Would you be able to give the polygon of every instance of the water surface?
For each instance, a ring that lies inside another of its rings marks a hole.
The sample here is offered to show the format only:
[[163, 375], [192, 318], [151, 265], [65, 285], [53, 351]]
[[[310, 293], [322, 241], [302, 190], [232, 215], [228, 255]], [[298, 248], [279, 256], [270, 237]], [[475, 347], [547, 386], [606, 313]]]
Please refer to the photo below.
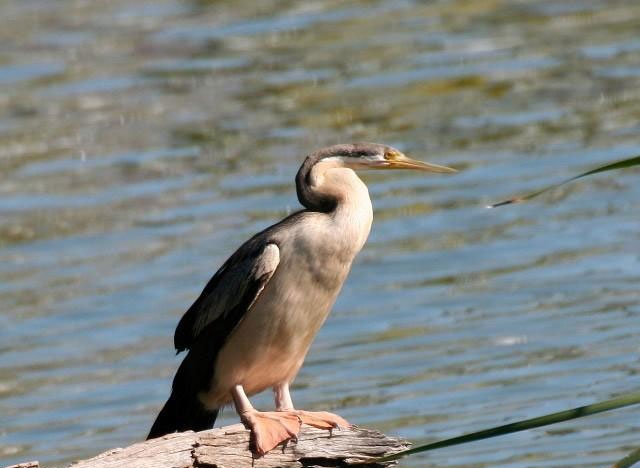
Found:
[[[221, 263], [246, 238], [299, 207], [292, 180], [305, 153], [335, 142], [374, 141], [389, 143], [418, 158], [462, 169], [451, 177], [394, 172], [365, 174], [376, 212], [371, 236], [295, 383], [293, 395], [298, 407], [335, 410], [351, 421], [420, 443], [595, 401], [639, 388], [640, 185], [637, 171], [603, 175], [566, 186], [528, 204], [487, 211], [485, 205], [561, 179], [597, 164], [640, 153], [640, 3], [631, 1], [350, 2], [215, 2], [184, 0], [85, 2], [3, 1], [0, 14], [0, 461], [8, 464], [34, 459], [55, 466], [143, 439], [166, 396], [179, 361], [171, 347], [176, 322]], [[401, 466], [604, 467], [637, 447], [640, 413], [633, 408], [580, 421], [445, 450], [403, 461]], [[256, 406], [269, 408], [271, 396], [255, 397]], [[217, 424], [238, 421], [229, 408]]]

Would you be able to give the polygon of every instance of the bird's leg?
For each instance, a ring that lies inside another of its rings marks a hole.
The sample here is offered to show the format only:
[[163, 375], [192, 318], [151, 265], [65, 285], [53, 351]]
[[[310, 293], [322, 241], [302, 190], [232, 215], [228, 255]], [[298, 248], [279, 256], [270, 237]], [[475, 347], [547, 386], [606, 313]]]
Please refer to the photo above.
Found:
[[292, 412], [300, 417], [302, 423], [321, 429], [326, 429], [330, 431], [335, 428], [348, 428], [352, 426], [343, 418], [335, 414], [327, 412], [314, 412], [299, 410], [295, 410], [292, 401], [289, 390], [289, 383], [283, 383], [274, 387], [274, 391], [276, 410], [290, 413]]
[[289, 383], [277, 384], [274, 388], [273, 387], [276, 410], [280, 412], [285, 411], [295, 411], [289, 390]]
[[258, 456], [262, 456], [274, 448], [278, 445], [291, 439], [296, 439], [301, 425], [301, 418], [293, 412], [261, 412], [254, 409], [244, 391], [242, 385], [237, 385], [232, 389], [232, 394], [236, 409], [246, 427], [251, 430], [251, 439], [254, 450]]

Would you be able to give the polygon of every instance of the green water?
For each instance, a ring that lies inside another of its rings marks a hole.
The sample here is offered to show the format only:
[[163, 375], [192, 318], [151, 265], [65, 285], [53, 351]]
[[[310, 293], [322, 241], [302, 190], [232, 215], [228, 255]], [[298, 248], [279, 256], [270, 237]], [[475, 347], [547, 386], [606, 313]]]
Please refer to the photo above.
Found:
[[[429, 176], [401, 172], [365, 174], [376, 212], [372, 232], [326, 325], [322, 329], [294, 386], [293, 399], [300, 408], [333, 410], [353, 422], [421, 443], [595, 401], [640, 388], [640, 187], [638, 171], [603, 174], [561, 188], [528, 204], [486, 211], [484, 205], [537, 188], [605, 162], [640, 153], [640, 3], [633, 1], [521, 1], [353, 2], [75, 1], [13, 0], [0, 5], [0, 465], [33, 459], [56, 465], [142, 440], [169, 391], [171, 379], [182, 357], [174, 357], [171, 335], [179, 318], [223, 261], [243, 240], [298, 207], [292, 179], [306, 153], [335, 142], [376, 141], [394, 145], [413, 157], [460, 168], [456, 176]], [[632, 408], [589, 419], [445, 450], [403, 461], [400, 466], [511, 467], [606, 466], [639, 445], [640, 410]], [[267, 394], [254, 398], [257, 406], [268, 409], [272, 398]], [[218, 424], [237, 422], [233, 409], [227, 409]]]

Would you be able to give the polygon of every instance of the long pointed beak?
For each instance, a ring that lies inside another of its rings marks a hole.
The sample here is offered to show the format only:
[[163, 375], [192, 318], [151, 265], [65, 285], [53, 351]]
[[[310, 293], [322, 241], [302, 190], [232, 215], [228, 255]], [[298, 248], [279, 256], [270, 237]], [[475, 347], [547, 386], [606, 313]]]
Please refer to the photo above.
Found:
[[409, 158], [398, 151], [388, 151], [385, 155], [386, 164], [380, 167], [391, 169], [409, 169], [435, 173], [456, 173], [458, 170], [444, 166], [420, 161]]

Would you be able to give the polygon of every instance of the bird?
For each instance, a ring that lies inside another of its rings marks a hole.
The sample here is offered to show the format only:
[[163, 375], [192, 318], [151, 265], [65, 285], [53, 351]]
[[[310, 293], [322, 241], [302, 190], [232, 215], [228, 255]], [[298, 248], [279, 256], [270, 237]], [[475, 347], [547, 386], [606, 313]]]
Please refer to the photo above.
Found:
[[[346, 420], [334, 413], [304, 411], [295, 408], [290, 393], [290, 386], [302, 365], [312, 341], [329, 314], [356, 257], [368, 238], [373, 218], [373, 210], [367, 187], [354, 171], [366, 169], [406, 169], [439, 173], [457, 172], [451, 168], [411, 159], [393, 147], [375, 143], [335, 144], [312, 152], [305, 158], [295, 178], [297, 196], [303, 208], [253, 236], [238, 248], [219, 269], [178, 323], [174, 336], [176, 352], [188, 351], [174, 377], [170, 396], [156, 418], [147, 438], [152, 439], [172, 432], [190, 430], [198, 431], [212, 428], [221, 408], [233, 403], [241, 420], [250, 432], [250, 445], [255, 455], [262, 456], [280, 444], [296, 439], [302, 423], [326, 430], [351, 427]], [[269, 388], [273, 388], [275, 411], [257, 411], [248, 398]]]

